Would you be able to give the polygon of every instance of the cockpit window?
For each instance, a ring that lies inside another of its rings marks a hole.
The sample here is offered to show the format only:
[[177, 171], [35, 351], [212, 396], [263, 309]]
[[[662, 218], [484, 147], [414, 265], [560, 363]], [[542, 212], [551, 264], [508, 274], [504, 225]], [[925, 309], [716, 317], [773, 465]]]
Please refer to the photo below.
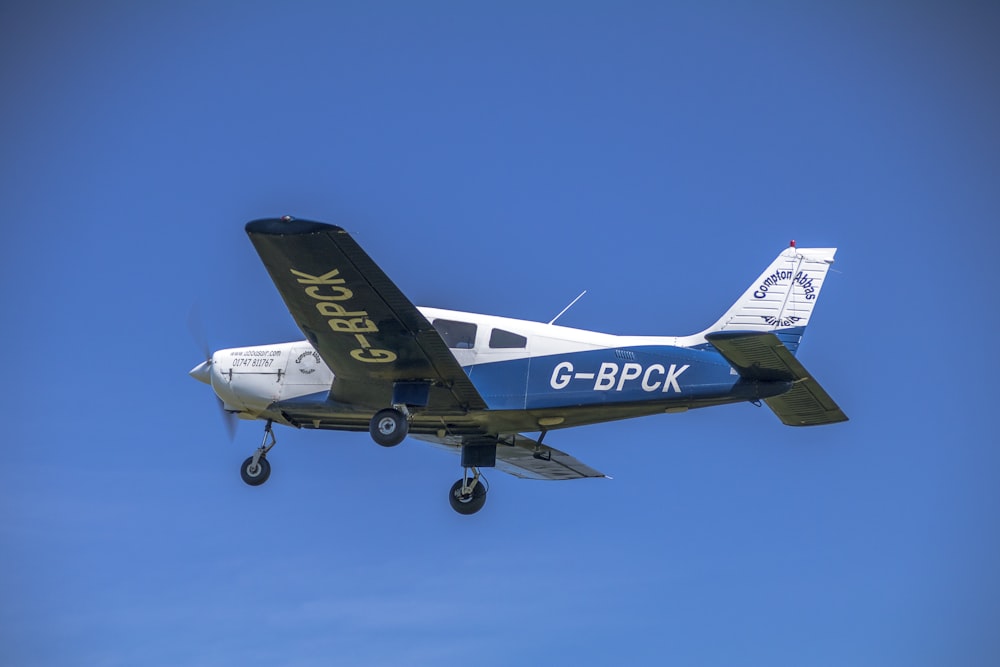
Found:
[[501, 348], [526, 348], [527, 341], [526, 337], [500, 329], [493, 329], [489, 341], [489, 347], [494, 349]]
[[474, 348], [477, 329], [476, 324], [442, 319], [437, 319], [433, 321], [433, 325], [446, 343], [449, 348], [460, 349], [470, 349]]

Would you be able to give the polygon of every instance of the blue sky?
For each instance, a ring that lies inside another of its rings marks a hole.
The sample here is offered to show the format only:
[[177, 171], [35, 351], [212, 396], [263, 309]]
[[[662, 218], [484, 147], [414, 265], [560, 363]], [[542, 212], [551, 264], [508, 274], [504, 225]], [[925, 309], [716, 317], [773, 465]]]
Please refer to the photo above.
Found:
[[[1000, 452], [992, 415], [998, 395], [989, 337], [997, 328], [1000, 143], [1000, 11], [987, 3], [505, 3], [234, 3], [20, 2], [0, 6], [0, 195], [4, 324], [5, 477], [0, 499], [0, 663], [14, 665], [426, 665], [471, 658], [477, 664], [889, 665], [994, 665], [1000, 655]], [[202, 355], [186, 324], [195, 303], [212, 348], [298, 339], [298, 333], [242, 229], [247, 219], [287, 214], [344, 225], [415, 303], [547, 321], [584, 288], [589, 292], [560, 323], [616, 333], [687, 335], [713, 322], [788, 241], [841, 248], [799, 356], [853, 420], [817, 430], [784, 428], [769, 411], [741, 405], [551, 433], [546, 440], [615, 478], [540, 484], [492, 474], [489, 503], [476, 517], [458, 517], [445, 502], [459, 460], [414, 441], [386, 451], [361, 434], [280, 431], [271, 481], [256, 490], [241, 484], [237, 465], [260, 442], [261, 424], [244, 422], [229, 442], [209, 390], [186, 376]]]

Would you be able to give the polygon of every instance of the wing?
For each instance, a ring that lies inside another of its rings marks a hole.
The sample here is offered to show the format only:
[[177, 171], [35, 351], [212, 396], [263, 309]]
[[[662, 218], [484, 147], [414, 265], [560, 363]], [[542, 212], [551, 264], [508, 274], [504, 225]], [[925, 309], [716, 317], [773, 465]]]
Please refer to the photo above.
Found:
[[794, 386], [787, 392], [764, 400], [785, 425], [798, 426], [820, 425], [845, 421], [849, 419], [829, 395], [773, 333], [751, 332], [720, 332], [706, 335], [706, 339], [734, 366], [741, 377], [762, 382], [792, 382]]
[[436, 330], [344, 229], [329, 224], [286, 218], [251, 221], [245, 229], [297, 325], [335, 375], [330, 397], [343, 403], [380, 408], [389, 405], [394, 382], [431, 383], [430, 407], [440, 409], [483, 409], [487, 406]]
[[[557, 449], [542, 444], [528, 437], [518, 434], [495, 437], [464, 437], [466, 443], [481, 441], [486, 444], [496, 443], [496, 468], [504, 472], [520, 478], [542, 480], [562, 480], [588, 478], [604, 478], [606, 475], [584, 464], [575, 458]], [[413, 437], [446, 449], [458, 452], [464, 438], [438, 437], [420, 434]]]

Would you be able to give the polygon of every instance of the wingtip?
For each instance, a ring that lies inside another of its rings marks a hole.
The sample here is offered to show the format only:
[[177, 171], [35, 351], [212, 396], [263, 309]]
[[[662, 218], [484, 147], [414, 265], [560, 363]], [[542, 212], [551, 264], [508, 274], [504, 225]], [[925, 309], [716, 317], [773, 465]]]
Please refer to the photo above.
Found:
[[286, 215], [279, 218], [266, 218], [250, 221], [245, 226], [246, 234], [273, 235], [281, 235], [279, 236], [310, 234], [328, 232], [343, 232], [343, 228], [327, 223], [297, 219], [290, 215]]

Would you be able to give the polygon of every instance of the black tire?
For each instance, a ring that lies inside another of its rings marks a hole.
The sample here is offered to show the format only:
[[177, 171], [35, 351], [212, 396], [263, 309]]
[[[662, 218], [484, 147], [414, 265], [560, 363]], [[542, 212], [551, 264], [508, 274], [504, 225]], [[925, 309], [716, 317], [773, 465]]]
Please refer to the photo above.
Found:
[[463, 480], [461, 479], [452, 485], [449, 495], [449, 501], [453, 509], [457, 512], [464, 515], [470, 515], [475, 513], [482, 509], [486, 501], [487, 490], [481, 480], [476, 483], [470, 495], [462, 496], [460, 492], [463, 486]]
[[373, 440], [378, 444], [385, 447], [391, 447], [400, 444], [407, 435], [409, 425], [407, 419], [397, 409], [387, 408], [376, 413], [370, 421], [370, 433]]
[[270, 475], [271, 471], [270, 465], [266, 458], [262, 457], [258, 460], [258, 464], [255, 469], [250, 469], [254, 458], [251, 456], [244, 461], [241, 467], [241, 477], [244, 482], [251, 486], [258, 486], [266, 482]]

